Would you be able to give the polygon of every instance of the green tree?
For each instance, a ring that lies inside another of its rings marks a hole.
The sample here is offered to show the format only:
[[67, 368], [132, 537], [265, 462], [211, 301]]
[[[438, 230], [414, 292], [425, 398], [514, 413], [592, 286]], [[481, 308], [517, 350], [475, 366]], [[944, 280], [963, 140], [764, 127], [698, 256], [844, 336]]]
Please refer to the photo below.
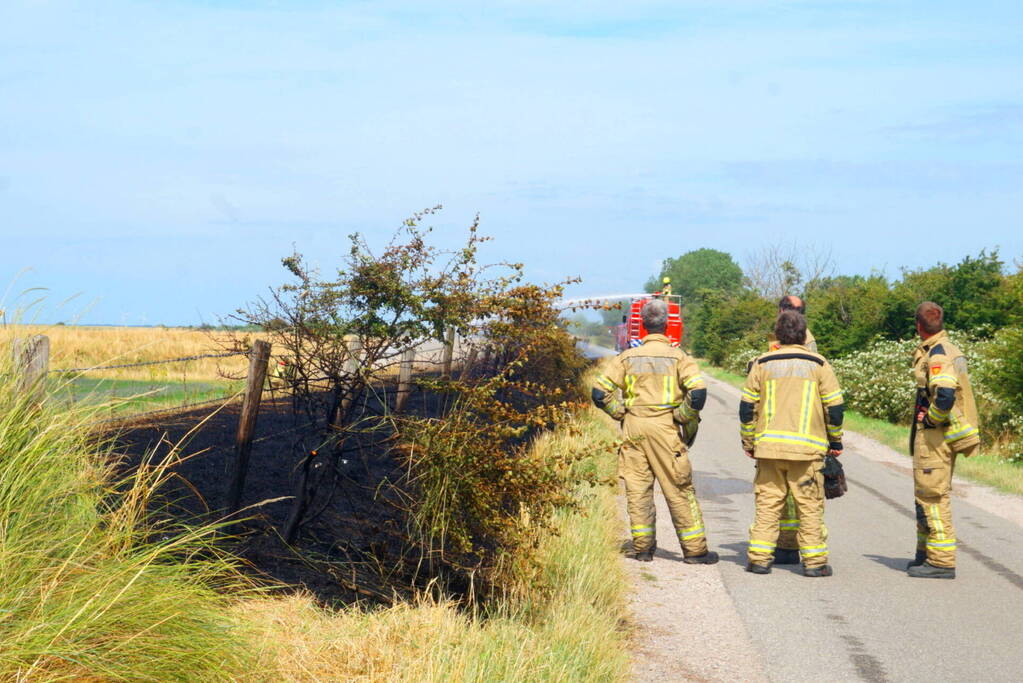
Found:
[[826, 356], [841, 356], [862, 349], [874, 339], [883, 335], [887, 312], [886, 305], [890, 302], [888, 281], [882, 276], [875, 274], [870, 276], [840, 276], [827, 278], [816, 284], [806, 295], [808, 325], [816, 338], [819, 351]]
[[933, 301], [944, 307], [946, 326], [983, 337], [988, 337], [1000, 328], [1018, 321], [1023, 317], [1023, 303], [1014, 278], [1005, 277], [997, 249], [989, 253], [983, 249], [976, 257], [968, 256], [954, 266], [941, 263], [930, 268], [903, 272], [902, 280], [894, 284], [888, 303], [884, 333], [891, 338], [904, 338], [915, 333], [914, 316], [916, 305], [925, 300]]
[[776, 311], [773, 303], [750, 291], [732, 295], [719, 291], [703, 291], [702, 301], [687, 322], [692, 350], [695, 355], [706, 358], [716, 365], [721, 365], [729, 351], [740, 341], [748, 339], [750, 344], [758, 343], [766, 351], [766, 335]]
[[701, 248], [686, 253], [676, 258], [667, 258], [663, 261], [660, 273], [646, 282], [646, 291], [660, 291], [663, 277], [671, 277], [672, 293], [681, 295], [683, 303], [687, 305], [700, 302], [707, 293], [718, 292], [728, 295], [737, 295], [743, 290], [743, 271], [729, 253], [707, 248]]

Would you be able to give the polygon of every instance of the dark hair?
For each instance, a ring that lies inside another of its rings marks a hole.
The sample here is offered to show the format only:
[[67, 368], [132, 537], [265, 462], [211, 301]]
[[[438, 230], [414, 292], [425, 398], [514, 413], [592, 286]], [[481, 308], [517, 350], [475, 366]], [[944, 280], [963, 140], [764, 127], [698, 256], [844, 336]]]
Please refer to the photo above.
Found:
[[[801, 299], [792, 295], [786, 295], [781, 298], [778, 304], [778, 307], [780, 311], [792, 310], [805, 315], [805, 302]], [[794, 302], [798, 301], [798, 305]]]
[[801, 344], [805, 343], [806, 335], [806, 322], [803, 315], [794, 310], [784, 310], [778, 316], [775, 327], [775, 334], [781, 345]]
[[925, 301], [918, 305], [916, 312], [916, 321], [920, 326], [923, 331], [930, 335], [935, 334], [943, 329], [943, 311], [942, 307], [935, 303], [930, 301]]

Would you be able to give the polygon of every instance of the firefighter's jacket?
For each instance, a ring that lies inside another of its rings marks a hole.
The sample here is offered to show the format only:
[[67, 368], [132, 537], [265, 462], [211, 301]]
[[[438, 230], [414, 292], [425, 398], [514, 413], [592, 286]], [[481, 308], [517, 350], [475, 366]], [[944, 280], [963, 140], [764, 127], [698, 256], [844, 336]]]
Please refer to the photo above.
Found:
[[978, 415], [967, 368], [967, 360], [958, 347], [953, 344], [945, 331], [940, 331], [920, 343], [914, 353], [913, 366], [917, 389], [917, 411], [926, 409], [923, 428], [942, 429], [945, 443], [955, 452], [962, 452], [980, 443]]
[[[818, 349], [815, 338], [808, 327], [806, 333], [805, 341], [803, 345], [810, 351], [816, 353]], [[774, 351], [780, 348], [780, 344], [772, 330], [768, 335], [768, 351]]]
[[667, 337], [662, 334], [648, 334], [640, 346], [628, 349], [607, 361], [602, 370], [595, 375], [592, 397], [595, 404], [617, 420], [623, 419], [626, 413], [638, 417], [657, 417], [672, 413], [678, 408], [683, 420], [695, 420], [706, 401], [706, 385], [693, 358], [679, 348], [671, 346]]
[[768, 458], [790, 460], [813, 460], [821, 458], [829, 448], [841, 450], [844, 404], [842, 392], [831, 365], [820, 355], [810, 351], [804, 345], [784, 345], [752, 360], [740, 401], [740, 434], [744, 450], [753, 451], [756, 458]]

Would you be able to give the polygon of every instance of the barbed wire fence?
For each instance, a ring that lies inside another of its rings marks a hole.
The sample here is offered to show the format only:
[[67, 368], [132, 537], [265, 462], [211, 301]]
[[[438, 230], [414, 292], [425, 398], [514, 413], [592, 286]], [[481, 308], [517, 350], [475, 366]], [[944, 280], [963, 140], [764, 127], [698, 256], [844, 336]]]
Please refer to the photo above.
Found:
[[[269, 384], [272, 392], [274, 383], [267, 381], [271, 350], [270, 343], [257, 339], [250, 349], [123, 363], [66, 368], [50, 368], [50, 339], [43, 334], [14, 340], [13, 349], [17, 382], [20, 389], [41, 395], [46, 391], [47, 377], [66, 377], [71, 401], [75, 400], [73, 381], [87, 375], [115, 371], [242, 356], [250, 358], [244, 388], [234, 393], [197, 401], [185, 401], [146, 411], [130, 412], [92, 421], [86, 426], [102, 428], [111, 425], [149, 421], [159, 417], [194, 411], [199, 408], [216, 406], [217, 411], [240, 398], [242, 402], [234, 443], [235, 455], [225, 497], [227, 514], [234, 514], [239, 510], [252, 446], [314, 425], [300, 424], [255, 438], [255, 429], [264, 388]], [[418, 372], [439, 370], [442, 376], [453, 377], [456, 364], [460, 366], [459, 379], [466, 379], [474, 369], [485, 370], [499, 351], [486, 347], [481, 347], [467, 339], [466, 352], [456, 360], [454, 351], [459, 341], [450, 333], [438, 349], [406, 349], [400, 354], [396, 363], [398, 370], [394, 389], [393, 410], [401, 412], [414, 387], [413, 376]], [[143, 392], [127, 399], [144, 397], [155, 392]], [[286, 366], [286, 360], [278, 360], [279, 364]]]

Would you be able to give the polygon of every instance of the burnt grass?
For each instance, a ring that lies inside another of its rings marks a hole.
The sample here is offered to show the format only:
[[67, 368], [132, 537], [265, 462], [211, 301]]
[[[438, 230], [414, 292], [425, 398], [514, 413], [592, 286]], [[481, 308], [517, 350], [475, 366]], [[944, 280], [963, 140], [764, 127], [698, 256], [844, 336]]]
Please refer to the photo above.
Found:
[[[237, 524], [230, 525], [221, 545], [243, 561], [243, 570], [264, 584], [286, 591], [308, 590], [323, 605], [337, 607], [360, 602], [386, 604], [406, 598], [431, 579], [416, 551], [407, 541], [403, 499], [390, 484], [400, 481], [403, 469], [395, 451], [393, 434], [387, 429], [363, 430], [350, 437], [338, 454], [318, 450], [308, 470], [308, 490], [314, 490], [293, 545], [282, 538], [305, 458], [319, 445], [323, 432], [309, 426], [308, 417], [294, 415], [290, 398], [263, 394]], [[222, 521], [235, 461], [235, 437], [241, 405], [236, 401], [210, 417], [209, 407], [118, 425], [116, 434], [117, 450], [124, 455], [123, 467], [130, 472], [152, 452], [153, 462], [162, 462], [180, 441], [180, 460], [169, 467], [174, 475], [154, 499], [151, 514], [190, 524]], [[440, 417], [451, 396], [417, 390], [409, 396], [405, 411], [423, 416]], [[394, 384], [375, 389], [377, 393], [357, 403], [356, 416], [370, 420], [383, 413], [383, 404], [393, 402]], [[448, 588], [458, 593], [457, 578]]]

